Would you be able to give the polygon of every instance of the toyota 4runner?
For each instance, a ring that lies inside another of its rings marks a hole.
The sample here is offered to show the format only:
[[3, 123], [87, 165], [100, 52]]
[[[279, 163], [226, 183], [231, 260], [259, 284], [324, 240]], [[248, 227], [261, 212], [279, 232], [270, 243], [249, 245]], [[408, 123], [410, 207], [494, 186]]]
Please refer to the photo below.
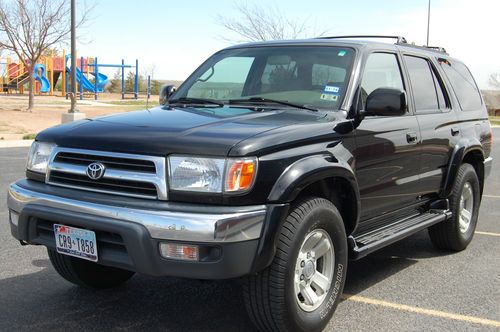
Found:
[[244, 297], [249, 315], [259, 330], [317, 331], [325, 327], [336, 308], [345, 283], [348, 259], [357, 259], [426, 228], [433, 244], [440, 249], [457, 251], [465, 249], [474, 236], [484, 182], [491, 169], [492, 132], [482, 97], [468, 67], [439, 48], [417, 47], [397, 36], [395, 44], [370, 41], [367, 35], [246, 44], [227, 48], [211, 56], [177, 90], [172, 86], [163, 87], [158, 108], [88, 119], [47, 129], [38, 134], [30, 150], [25, 178], [9, 186], [8, 200], [11, 234], [23, 244], [46, 245], [53, 267], [64, 278], [77, 285], [99, 288], [114, 287], [126, 281], [136, 272], [150, 275], [208, 279], [244, 277]]

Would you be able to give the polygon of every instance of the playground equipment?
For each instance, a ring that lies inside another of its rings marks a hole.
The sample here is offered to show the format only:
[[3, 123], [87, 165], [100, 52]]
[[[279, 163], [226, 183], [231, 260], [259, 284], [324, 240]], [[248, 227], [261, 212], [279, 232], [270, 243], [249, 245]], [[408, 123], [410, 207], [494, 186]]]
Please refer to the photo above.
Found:
[[41, 64], [35, 64], [34, 69], [34, 79], [39, 82], [40, 82], [41, 85], [39, 91], [43, 93], [50, 92], [50, 83], [46, 76], [45, 77], [46, 69], [45, 65]]
[[[76, 67], [76, 73], [77, 89], [80, 99], [83, 99], [85, 95], [93, 95], [96, 100], [98, 99], [98, 94], [103, 92], [105, 86], [109, 80], [108, 76], [99, 71], [103, 68], [121, 68], [121, 96], [123, 100], [127, 94], [133, 94], [134, 99], [138, 99], [138, 87], [139, 83], [138, 66], [138, 60], [135, 61], [135, 65], [127, 65], [122, 58], [121, 64], [98, 64], [97, 58], [87, 58], [81, 57], [77, 60]], [[61, 95], [68, 98], [70, 89], [69, 90], [71, 67], [70, 55], [66, 55], [64, 50], [62, 56], [50, 56], [42, 57], [39, 62], [34, 66], [34, 77], [36, 81], [35, 90], [36, 93], [45, 93], [50, 95], [54, 95], [54, 90], [59, 79], [62, 78], [61, 91]], [[6, 68], [4, 76], [0, 78], [0, 91], [11, 93], [17, 91], [24, 94], [24, 87], [28, 83], [29, 77], [25, 64], [21, 60], [17, 63], [8, 58], [7, 61], [0, 62]], [[133, 91], [126, 91], [125, 86], [125, 68], [130, 68], [135, 69], [134, 86]], [[150, 84], [148, 80], [148, 92]]]
[[[25, 64], [21, 62], [19, 63], [12, 63], [9, 58], [6, 62], [0, 62], [0, 65], [6, 65], [6, 75], [2, 77], [0, 85], [0, 90], [4, 92], [9, 92], [12, 90], [17, 90], [23, 93], [24, 85], [28, 84], [29, 78], [28, 72]], [[34, 80], [39, 83], [35, 87], [36, 93], [45, 93], [50, 91], [50, 83], [45, 75], [46, 69], [45, 65], [41, 64], [35, 64], [34, 69]]]

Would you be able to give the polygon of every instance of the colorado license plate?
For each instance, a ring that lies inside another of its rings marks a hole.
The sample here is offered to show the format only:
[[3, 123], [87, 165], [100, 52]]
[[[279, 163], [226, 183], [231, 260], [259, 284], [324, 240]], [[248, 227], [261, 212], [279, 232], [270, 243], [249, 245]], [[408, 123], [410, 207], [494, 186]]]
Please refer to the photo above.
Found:
[[53, 224], [54, 230], [57, 252], [63, 254], [80, 258], [96, 262], [98, 261], [96, 236], [95, 237], [95, 232], [91, 231], [58, 224]]

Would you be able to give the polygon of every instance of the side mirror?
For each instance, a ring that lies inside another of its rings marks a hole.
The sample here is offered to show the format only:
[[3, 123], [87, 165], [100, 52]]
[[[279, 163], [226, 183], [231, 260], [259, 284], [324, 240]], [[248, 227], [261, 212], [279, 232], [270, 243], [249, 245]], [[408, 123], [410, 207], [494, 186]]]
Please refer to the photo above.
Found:
[[406, 92], [398, 89], [386, 88], [378, 88], [368, 95], [366, 102], [366, 106], [363, 115], [384, 116], [400, 116], [406, 114], [407, 103], [406, 96]]
[[165, 105], [168, 101], [171, 95], [177, 90], [176, 86], [172, 85], [165, 85], [161, 87], [159, 97], [159, 104], [161, 105]]

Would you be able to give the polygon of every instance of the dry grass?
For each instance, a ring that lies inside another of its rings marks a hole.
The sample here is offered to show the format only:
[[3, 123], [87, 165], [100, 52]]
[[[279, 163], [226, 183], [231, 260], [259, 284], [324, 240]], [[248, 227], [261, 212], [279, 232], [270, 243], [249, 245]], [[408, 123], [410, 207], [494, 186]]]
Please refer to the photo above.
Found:
[[493, 125], [500, 126], [500, 116], [490, 116], [489, 119], [490, 119], [490, 123]]
[[[18, 140], [27, 137], [32, 137], [44, 129], [60, 124], [61, 120], [61, 114], [67, 112], [70, 106], [69, 100], [59, 96], [40, 96], [35, 98], [35, 107], [33, 112], [25, 112], [27, 105], [27, 95], [12, 95], [0, 94], [0, 139], [7, 140]], [[130, 111], [145, 108], [146, 102], [143, 96], [138, 100], [127, 99], [122, 102], [120, 94], [103, 94], [99, 96], [99, 102], [93, 99], [78, 100], [78, 110], [86, 114], [87, 117], [94, 117], [109, 114]], [[158, 96], [151, 96], [148, 106], [154, 106], [158, 104]]]

